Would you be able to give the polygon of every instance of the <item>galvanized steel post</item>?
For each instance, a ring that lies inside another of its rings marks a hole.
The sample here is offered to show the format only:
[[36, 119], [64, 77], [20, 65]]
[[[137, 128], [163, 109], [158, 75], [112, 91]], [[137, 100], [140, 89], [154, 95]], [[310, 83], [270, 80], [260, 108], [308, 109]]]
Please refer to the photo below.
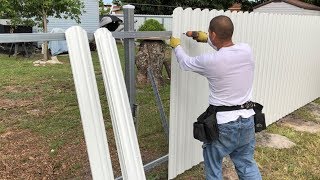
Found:
[[[135, 120], [136, 114], [135, 115], [136, 109], [136, 92], [135, 71], [135, 47], [134, 38], [125, 38], [124, 40], [125, 54], [125, 80], [126, 88], [128, 93], [130, 104], [131, 109], [133, 117]], [[124, 15], [124, 31], [131, 32], [135, 31], [134, 30], [134, 11], [135, 7], [132, 5], [125, 5], [124, 7], [123, 5]]]

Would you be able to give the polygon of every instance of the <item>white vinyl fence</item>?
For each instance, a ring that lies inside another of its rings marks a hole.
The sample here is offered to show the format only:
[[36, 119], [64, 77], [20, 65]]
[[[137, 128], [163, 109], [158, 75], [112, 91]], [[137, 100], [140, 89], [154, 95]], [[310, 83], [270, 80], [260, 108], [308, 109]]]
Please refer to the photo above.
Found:
[[[225, 15], [231, 18], [235, 26], [234, 37], [233, 39], [235, 43], [243, 42], [249, 44], [253, 49], [255, 61], [254, 95], [253, 100], [264, 105], [263, 111], [266, 115], [266, 120], [268, 125], [274, 122], [315, 99], [319, 97], [320, 93], [320, 38], [319, 34], [320, 30], [320, 17], [314, 16], [307, 16], [285, 15], [233, 12], [234, 13], [212, 10], [189, 9], [176, 8], [173, 14], [172, 29], [174, 37], [180, 37], [182, 46], [190, 56], [195, 56], [213, 50], [208, 44], [200, 44], [182, 34], [189, 30], [201, 30], [207, 32], [210, 20], [217, 15]], [[196, 119], [208, 107], [208, 84], [206, 79], [192, 72], [183, 72], [179, 68], [174, 55], [172, 57], [172, 71], [170, 105], [170, 132], [169, 155], [169, 180], [202, 161], [203, 161], [202, 154], [201, 143], [193, 139], [192, 126]]]

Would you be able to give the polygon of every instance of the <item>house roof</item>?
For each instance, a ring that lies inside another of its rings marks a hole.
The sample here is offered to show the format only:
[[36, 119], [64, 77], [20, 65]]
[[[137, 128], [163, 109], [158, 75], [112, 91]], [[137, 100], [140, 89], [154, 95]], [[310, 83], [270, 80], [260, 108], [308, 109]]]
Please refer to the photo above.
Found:
[[234, 3], [231, 7], [227, 8], [231, 11], [240, 11], [241, 10], [241, 6], [243, 6], [239, 3]]
[[315, 5], [311, 4], [298, 0], [271, 0], [266, 2], [265, 2], [254, 7], [252, 8], [255, 9], [256, 9], [260, 7], [273, 2], [275, 3], [280, 2], [284, 2], [301, 8], [309, 10], [315, 10], [320, 11], [320, 7]]

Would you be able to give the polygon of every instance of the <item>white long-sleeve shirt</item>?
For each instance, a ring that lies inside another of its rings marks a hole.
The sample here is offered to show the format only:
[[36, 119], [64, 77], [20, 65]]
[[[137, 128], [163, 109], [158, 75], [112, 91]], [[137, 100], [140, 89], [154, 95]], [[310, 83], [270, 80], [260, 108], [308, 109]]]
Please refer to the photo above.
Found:
[[[174, 51], [181, 69], [187, 71], [192, 71], [197, 73], [206, 77], [209, 83], [210, 94], [209, 95], [209, 104], [217, 106], [228, 106], [241, 105], [252, 99], [252, 91], [254, 71], [254, 60], [252, 51], [248, 44], [241, 43], [228, 47], [224, 47], [215, 52], [209, 53], [194, 57], [187, 55], [181, 46], [176, 47]], [[221, 124], [236, 120], [241, 116], [246, 119], [256, 113], [251, 109], [249, 110], [244, 109], [242, 110], [219, 112], [217, 114], [217, 120], [218, 124]]]

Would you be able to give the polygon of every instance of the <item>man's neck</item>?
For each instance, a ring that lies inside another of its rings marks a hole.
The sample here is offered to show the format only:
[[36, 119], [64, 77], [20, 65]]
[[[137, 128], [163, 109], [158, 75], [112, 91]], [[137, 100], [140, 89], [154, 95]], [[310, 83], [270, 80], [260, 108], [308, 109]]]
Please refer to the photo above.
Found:
[[234, 45], [235, 44], [231, 41], [233, 40], [231, 40], [227, 41], [221, 42], [217, 48], [220, 49], [224, 47], [229, 47]]

